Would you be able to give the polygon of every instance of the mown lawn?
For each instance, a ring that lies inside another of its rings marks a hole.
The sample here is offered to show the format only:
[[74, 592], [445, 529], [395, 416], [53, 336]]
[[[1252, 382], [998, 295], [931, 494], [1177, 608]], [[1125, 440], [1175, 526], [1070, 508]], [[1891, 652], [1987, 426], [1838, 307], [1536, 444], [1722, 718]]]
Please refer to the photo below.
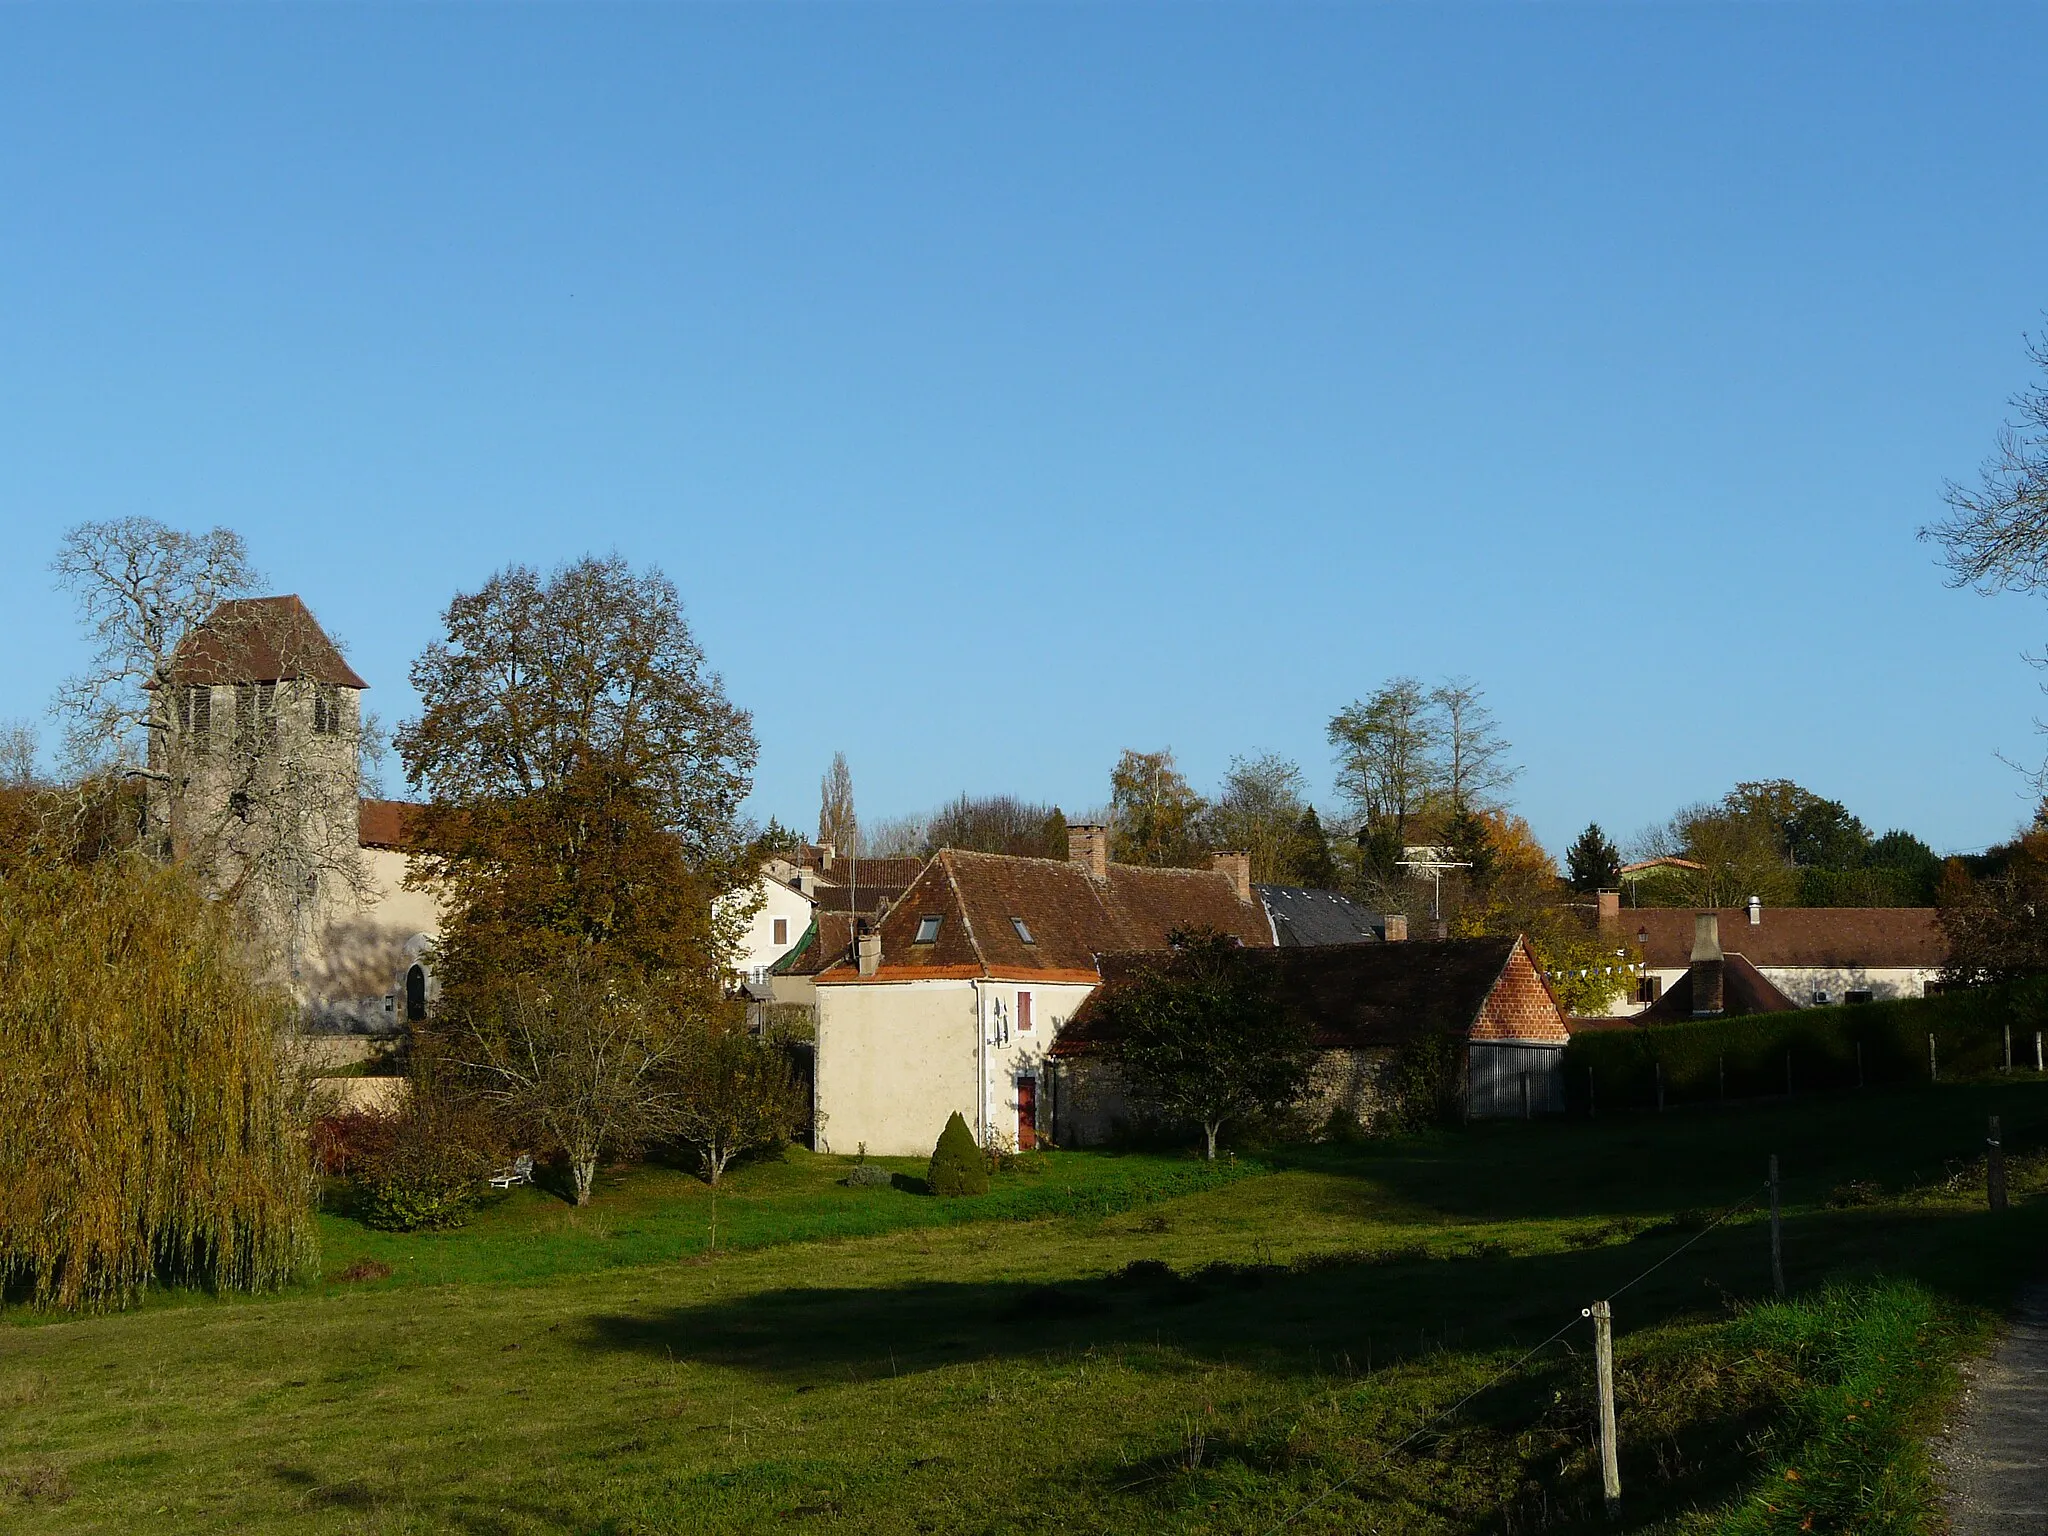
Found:
[[[719, 1254], [709, 1257], [710, 1193], [679, 1172], [649, 1167], [609, 1181], [586, 1212], [522, 1190], [455, 1235], [394, 1237], [323, 1217], [329, 1276], [363, 1256], [392, 1266], [391, 1277], [246, 1302], [169, 1297], [127, 1315], [0, 1327], [0, 1526], [10, 1531], [1117, 1531], [1509, 1532], [1604, 1529], [1591, 1455], [1585, 1303], [1618, 1290], [1626, 1530], [1917, 1529], [1927, 1485], [1910, 1446], [1945, 1387], [1945, 1362], [1976, 1341], [2048, 1238], [2048, 1200], [1989, 1217], [1968, 1168], [1995, 1107], [2015, 1149], [2048, 1143], [2048, 1088], [2013, 1083], [1817, 1098], [1775, 1107], [1489, 1126], [1392, 1142], [1286, 1150], [1213, 1172], [1185, 1159], [1060, 1154], [1004, 1179], [985, 1201], [949, 1205], [911, 1191], [840, 1187], [845, 1162], [802, 1155], [737, 1171], [718, 1199]], [[1785, 1162], [1789, 1306], [1753, 1308], [1770, 1283], [1765, 1227], [1753, 1209], [1700, 1236], [1702, 1216], [1757, 1192], [1772, 1150]], [[1427, 1434], [1403, 1438], [1565, 1324], [1565, 1335]], [[2014, 1182], [2030, 1194], [2048, 1171], [2027, 1163]]]

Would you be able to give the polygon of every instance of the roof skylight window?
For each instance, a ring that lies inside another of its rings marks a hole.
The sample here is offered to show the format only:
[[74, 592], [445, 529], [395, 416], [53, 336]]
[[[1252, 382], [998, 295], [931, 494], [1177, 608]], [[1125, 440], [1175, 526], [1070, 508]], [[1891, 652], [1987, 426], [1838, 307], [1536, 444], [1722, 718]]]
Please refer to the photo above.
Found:
[[927, 944], [935, 942], [938, 935], [942, 919], [936, 915], [925, 915], [920, 918], [914, 940], [915, 944]]
[[1035, 944], [1035, 940], [1025, 921], [1020, 917], [1013, 916], [1010, 920], [1020, 940], [1027, 945]]

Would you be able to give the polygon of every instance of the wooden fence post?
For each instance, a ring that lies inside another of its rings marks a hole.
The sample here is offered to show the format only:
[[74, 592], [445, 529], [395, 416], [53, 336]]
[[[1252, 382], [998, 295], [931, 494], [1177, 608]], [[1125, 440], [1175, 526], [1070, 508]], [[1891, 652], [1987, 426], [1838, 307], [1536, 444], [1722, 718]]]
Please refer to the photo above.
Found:
[[2003, 1034], [2003, 1048], [2004, 1054], [2003, 1071], [2010, 1073], [2012, 1069], [2012, 1050], [2011, 1027], [2008, 1022], [2004, 1027]]
[[2005, 1169], [2002, 1147], [2000, 1117], [1992, 1114], [1989, 1118], [1989, 1131], [1987, 1139], [1987, 1197], [1989, 1210], [2002, 1213], [2007, 1207]]
[[1604, 1503], [1610, 1519], [1619, 1513], [1620, 1485], [1613, 1375], [1612, 1321], [1610, 1302], [1602, 1300], [1593, 1303], [1590, 1312], [1594, 1323], [1599, 1442]]
[[2038, 1074], [2044, 1071], [2043, 1044], [2043, 1032], [2037, 1030], [2035, 1034], [2036, 1060], [2036, 1068]]
[[1928, 1052], [1931, 1082], [1938, 1081], [1938, 1063], [1934, 1033], [1929, 1032], [1927, 1037], [1928, 1041]]
[[1772, 1283], [1775, 1295], [1782, 1300], [1786, 1293], [1782, 1263], [1779, 1162], [1778, 1157], [1774, 1152], [1769, 1160], [1770, 1239]]

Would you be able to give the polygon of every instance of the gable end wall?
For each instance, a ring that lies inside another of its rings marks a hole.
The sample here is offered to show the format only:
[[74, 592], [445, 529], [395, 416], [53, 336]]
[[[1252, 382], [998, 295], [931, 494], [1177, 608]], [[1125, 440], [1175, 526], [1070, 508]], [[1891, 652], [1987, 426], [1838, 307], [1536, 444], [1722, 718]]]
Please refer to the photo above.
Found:
[[1495, 985], [1482, 1004], [1468, 1035], [1471, 1041], [1525, 1041], [1564, 1044], [1570, 1039], [1563, 1014], [1536, 968], [1525, 944], [1517, 944]]

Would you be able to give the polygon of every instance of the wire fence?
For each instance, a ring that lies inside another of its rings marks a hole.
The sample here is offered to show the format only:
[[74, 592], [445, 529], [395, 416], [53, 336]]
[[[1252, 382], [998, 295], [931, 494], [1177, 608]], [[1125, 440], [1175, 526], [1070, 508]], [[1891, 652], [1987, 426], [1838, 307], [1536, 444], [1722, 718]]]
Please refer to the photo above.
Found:
[[[1263, 1536], [1273, 1536], [1392, 1460], [1394, 1456], [1434, 1428], [1449, 1421], [1473, 1401], [1511, 1377], [1576, 1328], [1594, 1317], [1594, 1308], [1588, 1305], [1562, 1323], [1556, 1330], [1447, 1407], [1430, 1416], [1351, 1473], [1295, 1509], [1267, 1529]], [[1695, 1246], [1732, 1217], [1754, 1207], [1772, 1191], [1774, 1181], [1767, 1179], [1740, 1199], [1722, 1209], [1696, 1233], [1600, 1299], [1609, 1304]]]

